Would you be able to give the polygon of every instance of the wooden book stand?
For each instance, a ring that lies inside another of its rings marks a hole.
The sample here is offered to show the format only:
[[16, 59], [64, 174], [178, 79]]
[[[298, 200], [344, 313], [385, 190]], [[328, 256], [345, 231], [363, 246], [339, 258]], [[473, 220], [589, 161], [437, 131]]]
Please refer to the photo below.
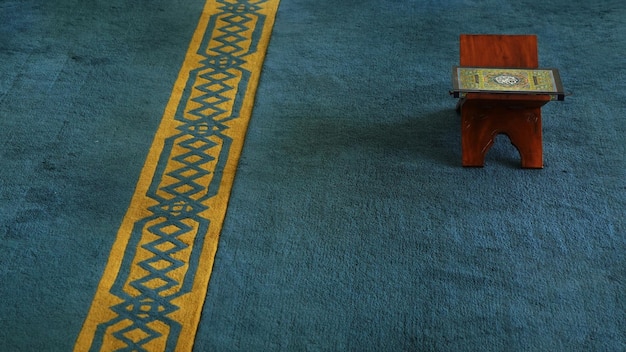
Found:
[[[522, 168], [543, 168], [541, 107], [553, 99], [550, 95], [536, 94], [494, 93], [473, 92], [465, 94], [456, 107], [461, 112], [462, 165], [466, 167], [482, 167], [487, 153], [498, 134], [507, 135], [520, 154]], [[538, 68], [537, 38], [533, 35], [460, 35], [460, 65], [468, 67]]]

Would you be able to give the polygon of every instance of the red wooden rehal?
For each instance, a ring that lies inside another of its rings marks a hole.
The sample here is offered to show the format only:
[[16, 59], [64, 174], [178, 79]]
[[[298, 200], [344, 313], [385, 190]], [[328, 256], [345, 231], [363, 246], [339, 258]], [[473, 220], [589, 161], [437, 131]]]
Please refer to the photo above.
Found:
[[[520, 152], [522, 168], [543, 168], [543, 161], [541, 107], [552, 99], [548, 95], [487, 93], [467, 93], [458, 105], [461, 115], [462, 165], [468, 167], [484, 167], [485, 156], [499, 133], [508, 136], [511, 142]], [[460, 35], [460, 65], [468, 67], [497, 67], [538, 68], [537, 38], [533, 35]]]

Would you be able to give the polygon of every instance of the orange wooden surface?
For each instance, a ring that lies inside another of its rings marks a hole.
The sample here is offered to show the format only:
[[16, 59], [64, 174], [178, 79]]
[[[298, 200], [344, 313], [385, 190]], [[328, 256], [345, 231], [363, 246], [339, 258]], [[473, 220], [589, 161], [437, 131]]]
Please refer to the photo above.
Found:
[[460, 37], [460, 66], [500, 67], [537, 68], [538, 64], [537, 39], [536, 35], [474, 35], [462, 34]]
[[[543, 168], [541, 118], [541, 106], [550, 101], [550, 97], [545, 95], [511, 94], [469, 93], [460, 103], [462, 122], [462, 158], [463, 166], [482, 167], [487, 153], [499, 133], [507, 135], [520, 154], [522, 168]], [[471, 67], [503, 67], [538, 68], [537, 39], [535, 35], [472, 35], [462, 34], [460, 38], [460, 65]]]

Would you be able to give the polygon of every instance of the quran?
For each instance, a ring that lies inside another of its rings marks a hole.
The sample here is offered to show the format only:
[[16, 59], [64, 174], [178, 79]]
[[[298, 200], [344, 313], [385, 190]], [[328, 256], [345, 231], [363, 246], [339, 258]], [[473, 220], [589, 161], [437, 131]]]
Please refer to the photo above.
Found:
[[453, 66], [453, 89], [450, 93], [456, 98], [463, 97], [468, 93], [502, 93], [525, 94], [550, 95], [553, 100], [564, 100], [565, 93], [563, 89], [558, 70], [551, 68], [544, 69], [514, 68], [460, 67], [462, 66]]

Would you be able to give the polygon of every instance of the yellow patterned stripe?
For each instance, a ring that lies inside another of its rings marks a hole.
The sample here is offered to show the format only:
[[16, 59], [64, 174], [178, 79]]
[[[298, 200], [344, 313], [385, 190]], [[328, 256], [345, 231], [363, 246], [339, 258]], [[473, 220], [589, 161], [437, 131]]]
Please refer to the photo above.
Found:
[[206, 4], [143, 169], [130, 205], [122, 223], [91, 307], [75, 345], [75, 351], [191, 351], [208, 287], [209, 280], [238, 160], [241, 152], [265, 53], [269, 40], [279, 0], [209, 0]]

